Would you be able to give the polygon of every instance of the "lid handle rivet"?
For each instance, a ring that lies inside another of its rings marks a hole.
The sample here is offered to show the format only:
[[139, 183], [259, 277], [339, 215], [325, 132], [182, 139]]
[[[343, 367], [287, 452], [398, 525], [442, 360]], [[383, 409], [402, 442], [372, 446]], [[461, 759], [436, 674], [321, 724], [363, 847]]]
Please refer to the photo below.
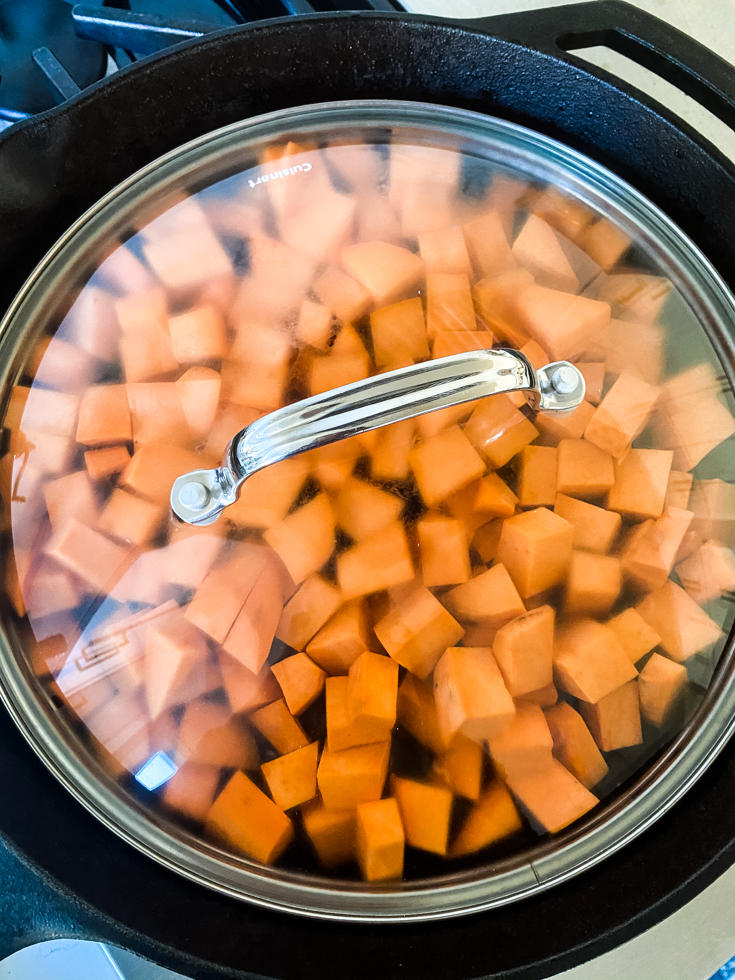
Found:
[[196, 511], [204, 509], [209, 499], [209, 493], [206, 487], [199, 482], [191, 481], [179, 489], [179, 500], [182, 505], [188, 509]]
[[572, 366], [560, 366], [553, 374], [551, 378], [551, 382], [555, 391], [560, 394], [570, 394], [575, 391], [578, 385], [578, 374]]

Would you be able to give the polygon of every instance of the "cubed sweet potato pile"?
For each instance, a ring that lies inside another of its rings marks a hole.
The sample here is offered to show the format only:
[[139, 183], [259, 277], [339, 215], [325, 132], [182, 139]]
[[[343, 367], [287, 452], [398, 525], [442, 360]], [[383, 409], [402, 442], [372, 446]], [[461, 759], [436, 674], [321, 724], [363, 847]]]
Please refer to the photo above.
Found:
[[[674, 375], [666, 374], [668, 281], [636, 268], [631, 242], [611, 221], [561, 193], [498, 173], [468, 184], [460, 153], [398, 143], [391, 145], [280, 146], [267, 150], [257, 171], [178, 201], [108, 254], [55, 333], [41, 339], [6, 408], [9, 451], [1, 461], [4, 529], [11, 531], [5, 589], [18, 617], [27, 615], [36, 638], [29, 653], [34, 670], [83, 728], [102, 762], [124, 781], [160, 753], [174, 774], [152, 790], [151, 800], [219, 846], [260, 863], [284, 862], [307, 841], [325, 872], [377, 882], [402, 878], [406, 845], [448, 860], [476, 854], [521, 831], [556, 834], [589, 812], [615, 787], [622, 751], [627, 774], [682, 723], [689, 662], [724, 638], [712, 604], [735, 588], [735, 490], [729, 482], [696, 477], [697, 465], [735, 431], [735, 423], [714, 366], [704, 361]], [[264, 414], [298, 399], [423, 360], [495, 346], [520, 348], [537, 368], [557, 358], [575, 361], [586, 378], [586, 401], [569, 416], [534, 415], [522, 394], [500, 395], [399, 423], [288, 459], [253, 476], [217, 525], [199, 529], [174, 522], [168, 500], [174, 478], [192, 469], [217, 465], [231, 436]]]

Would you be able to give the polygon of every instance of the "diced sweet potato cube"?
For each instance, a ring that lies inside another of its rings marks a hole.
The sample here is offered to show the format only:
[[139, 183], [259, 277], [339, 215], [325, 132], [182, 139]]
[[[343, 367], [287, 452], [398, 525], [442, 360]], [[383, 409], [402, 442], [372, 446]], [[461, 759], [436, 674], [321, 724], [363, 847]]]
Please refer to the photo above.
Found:
[[537, 705], [525, 702], [519, 702], [515, 716], [503, 730], [488, 739], [488, 749], [497, 769], [505, 779], [510, 775], [530, 773], [548, 767], [553, 746], [552, 737], [542, 709]]
[[675, 559], [675, 564], [684, 561], [696, 552], [704, 543], [702, 539], [697, 532], [691, 530], [686, 532], [677, 551]]
[[445, 649], [463, 636], [463, 629], [435, 597], [424, 586], [413, 590], [376, 624], [375, 631], [377, 637], [394, 660], [424, 680], [431, 672]]
[[692, 522], [691, 529], [696, 532], [705, 540], [713, 538], [731, 547], [735, 545], [735, 485], [718, 479], [696, 481], [693, 486], [688, 509], [694, 512], [695, 516]]
[[381, 369], [391, 369], [401, 367], [429, 357], [425, 318], [421, 298], [413, 298], [374, 311], [369, 318], [376, 365]]
[[282, 522], [268, 529], [264, 534], [266, 540], [282, 559], [294, 582], [298, 584], [322, 567], [331, 555], [335, 542], [334, 535], [335, 527], [332, 509], [326, 495], [320, 494], [285, 518]]
[[702, 605], [725, 594], [735, 591], [735, 557], [731, 549], [717, 541], [711, 540], [704, 543], [694, 552], [676, 566], [677, 573], [685, 590], [698, 604]]
[[424, 261], [408, 250], [385, 242], [374, 241], [355, 244], [342, 250], [342, 263], [347, 272], [367, 289], [377, 306], [382, 306], [400, 299], [407, 293], [417, 286], [424, 272]]
[[288, 245], [304, 252], [321, 262], [326, 260], [342, 246], [348, 238], [351, 228], [355, 211], [355, 198], [351, 195], [339, 193], [327, 184], [318, 194], [310, 193], [302, 203], [299, 209], [287, 209], [280, 214], [280, 228], [283, 240]]
[[478, 800], [481, 792], [483, 768], [483, 750], [481, 744], [457, 732], [453, 737], [449, 746], [435, 762], [433, 768], [436, 773], [454, 793], [471, 800]]
[[225, 652], [220, 649], [218, 656], [224, 688], [233, 712], [248, 712], [279, 699], [282, 693], [278, 684], [269, 667], [264, 668], [257, 676]]
[[316, 358], [312, 361], [309, 382], [311, 395], [315, 395], [367, 378], [370, 373], [370, 360], [367, 353], [347, 354], [331, 354]]
[[558, 702], [558, 692], [554, 683], [552, 683], [542, 688], [525, 694], [516, 700], [535, 704], [545, 710], [551, 707]]
[[561, 439], [581, 439], [587, 425], [595, 411], [593, 405], [587, 401], [583, 401], [581, 405], [567, 415], [546, 415], [539, 413], [535, 418], [535, 423], [541, 435], [541, 444], [546, 445], [557, 446]]
[[601, 554], [606, 554], [611, 548], [619, 534], [622, 524], [620, 515], [560, 493], [555, 497], [554, 512], [574, 526], [574, 548]]
[[339, 586], [345, 599], [350, 599], [386, 589], [412, 580], [415, 574], [405, 533], [401, 524], [395, 523], [385, 528], [344, 552], [337, 559], [337, 575]]
[[515, 240], [511, 251], [516, 262], [529, 271], [540, 285], [573, 293], [577, 290], [579, 282], [552, 228], [543, 219], [532, 213], [527, 219]]
[[240, 719], [231, 717], [230, 709], [220, 704], [198, 699], [188, 703], [183, 714], [178, 742], [176, 749], [177, 755], [189, 761], [221, 767], [244, 769], [256, 769], [259, 763], [259, 754], [253, 736]]
[[424, 262], [427, 273], [471, 274], [472, 269], [462, 228], [458, 224], [441, 229], [426, 231], [418, 236], [419, 251]]
[[144, 672], [146, 698], [151, 718], [155, 719], [166, 709], [177, 703], [176, 698], [179, 689], [194, 668], [206, 660], [208, 651], [205, 636], [185, 619], [180, 610], [176, 609], [170, 614], [149, 625], [146, 630]]
[[482, 476], [486, 466], [459, 427], [454, 426], [427, 440], [409, 452], [409, 462], [423, 499], [430, 507], [435, 505], [453, 493]]
[[659, 519], [646, 524], [640, 535], [636, 537], [630, 547], [626, 547], [622, 557], [623, 572], [638, 586], [649, 590], [663, 584], [673, 567], [677, 552], [694, 516], [693, 512], [680, 510], [676, 508], [667, 508]]
[[516, 496], [502, 479], [496, 473], [492, 472], [481, 479], [477, 487], [477, 491], [472, 504], [474, 510], [487, 517], [509, 517], [514, 514], [519, 501]]
[[297, 650], [302, 650], [312, 638], [338, 609], [342, 601], [341, 593], [320, 576], [315, 574], [306, 579], [298, 590], [285, 606], [275, 634], [285, 643]]
[[439, 660], [434, 673], [434, 689], [440, 732], [445, 743], [449, 744], [455, 734], [460, 733], [476, 741], [485, 740], [502, 731], [510, 722], [515, 714], [515, 707], [490, 648], [464, 648], [450, 647]]
[[199, 366], [193, 366], [182, 375], [175, 384], [176, 389], [187, 425], [196, 441], [202, 441], [207, 438], [216, 417], [219, 401], [221, 385], [220, 374], [211, 368]]
[[604, 281], [600, 292], [601, 297], [612, 303], [623, 307], [625, 319], [635, 322], [652, 323], [660, 312], [671, 290], [671, 283], [665, 278], [639, 273], [624, 273], [608, 276]]
[[398, 805], [407, 843], [411, 846], [444, 856], [447, 851], [453, 797], [451, 790], [439, 784], [419, 782], [394, 776], [390, 780], [391, 791]]
[[76, 519], [71, 517], [53, 537], [45, 549], [47, 554], [52, 557], [90, 586], [92, 591], [102, 594], [110, 590], [127, 568], [130, 561], [130, 553], [129, 549], [114, 543], [110, 539], [86, 526]]
[[105, 448], [87, 451], [84, 455], [87, 471], [91, 479], [98, 481], [104, 480], [123, 470], [130, 459], [130, 454], [125, 446], [113, 446]]
[[599, 801], [557, 760], [552, 757], [551, 763], [547, 768], [527, 774], [514, 774], [507, 780], [510, 790], [532, 821], [541, 831], [556, 833], [575, 821], [594, 807]]
[[306, 647], [306, 652], [312, 660], [330, 675], [347, 673], [350, 667], [360, 654], [371, 646], [364, 602], [361, 598], [345, 603], [314, 636]]
[[538, 342], [552, 360], [564, 360], [576, 357], [602, 334], [610, 320], [610, 308], [607, 303], [534, 284], [522, 289], [517, 296], [515, 305], [516, 321], [525, 334]]
[[664, 504], [665, 507], [677, 507], [685, 510], [689, 508], [689, 502], [693, 481], [693, 474], [673, 469], [669, 471], [669, 476]]
[[[183, 410], [178, 383], [166, 382], [139, 384], [127, 384], [127, 390], [134, 440], [136, 448], [149, 442], [161, 442], [173, 445], [190, 446], [194, 441], [194, 435], [190, 430]], [[211, 412], [212, 419], [215, 412]]]
[[521, 507], [554, 506], [557, 489], [557, 449], [549, 447], [527, 446], [520, 453], [518, 477], [518, 500]]
[[348, 697], [349, 677], [338, 676], [326, 678], [326, 713], [327, 745], [330, 751], [337, 752], [356, 746], [388, 741], [391, 737], [391, 728], [386, 726], [381, 719], [364, 715], [355, 719], [350, 715]]
[[98, 525], [101, 530], [112, 536], [139, 546], [149, 543], [155, 536], [165, 516], [165, 510], [159, 505], [135, 496], [122, 489], [115, 489], [101, 513]]
[[130, 409], [125, 385], [93, 385], [87, 389], [82, 397], [79, 410], [79, 418], [76, 433], [76, 440], [86, 445], [97, 446], [131, 441], [133, 437]]
[[474, 578], [452, 589], [442, 597], [442, 601], [454, 616], [462, 622], [469, 620], [498, 629], [506, 623], [525, 613], [525, 607], [513, 582], [505, 566], [500, 562]]
[[627, 371], [622, 373], [595, 411], [585, 430], [585, 439], [617, 458], [624, 455], [632, 442], [645, 426], [658, 396], [658, 388], [643, 381], [634, 374]]
[[637, 680], [633, 680], [609, 693], [594, 704], [580, 702], [579, 709], [600, 749], [605, 752], [642, 744], [642, 735]]
[[294, 715], [300, 714], [315, 701], [323, 689], [326, 677], [326, 673], [320, 668], [304, 653], [298, 653], [294, 656], [289, 657], [273, 665], [272, 670], [281, 687], [285, 700], [290, 712]]
[[277, 860], [293, 838], [293, 826], [290, 820], [276, 804], [272, 801], [242, 772], [236, 771], [216, 800], [208, 814], [205, 826], [205, 835], [217, 842], [265, 864], [270, 864]]
[[289, 711], [285, 701], [279, 699], [253, 712], [250, 717], [252, 724], [263, 734], [279, 753], [284, 754], [290, 753], [309, 744], [309, 740], [298, 722]]
[[596, 263], [603, 269], [610, 269], [620, 259], [631, 243], [631, 238], [627, 235], [613, 222], [603, 218], [587, 226], [582, 233], [579, 240], [579, 244]]
[[490, 564], [495, 558], [502, 530], [503, 520], [498, 519], [491, 521], [478, 529], [475, 533], [472, 539], [472, 547], [480, 556], [483, 562]]
[[280, 809], [287, 810], [313, 799], [316, 794], [316, 779], [319, 742], [314, 742], [262, 765], [262, 772], [273, 800]]
[[661, 408], [655, 419], [657, 438], [660, 445], [674, 451], [674, 466], [682, 470], [692, 470], [716, 447], [735, 433], [735, 419], [715, 394], [690, 405], [674, 402]]
[[341, 527], [356, 541], [361, 541], [371, 536], [398, 519], [405, 502], [398, 497], [361, 480], [349, 478], [342, 486], [334, 504], [334, 511], [337, 524]]
[[133, 492], [162, 505], [168, 506], [172, 487], [177, 477], [202, 466], [203, 460], [201, 456], [179, 447], [161, 443], [149, 443], [137, 450], [121, 474], [120, 484]]
[[684, 664], [678, 664], [654, 652], [641, 672], [638, 682], [641, 715], [650, 724], [660, 728], [665, 724], [678, 703], [687, 683], [687, 672]]
[[631, 449], [622, 460], [616, 460], [614, 464], [615, 476], [615, 483], [608, 493], [607, 504], [608, 509], [638, 520], [660, 517], [663, 512], [673, 457], [673, 452], [662, 450]]
[[174, 355], [181, 365], [192, 365], [222, 360], [227, 354], [228, 345], [225, 321], [220, 311], [212, 305], [198, 307], [182, 314], [169, 318], [168, 324]]
[[661, 638], [660, 646], [675, 662], [682, 663], [695, 654], [721, 639], [723, 634], [719, 627], [696, 603], [686, 592], [672, 581], [668, 579], [661, 587], [650, 593], [636, 609], [639, 614]]
[[302, 814], [304, 827], [319, 860], [325, 867], [331, 868], [355, 859], [356, 853], [356, 842], [355, 811], [350, 809], [346, 810], [328, 810], [319, 802], [313, 801], [303, 807]]
[[232, 270], [231, 262], [219, 240], [214, 233], [203, 209], [194, 198], [188, 197], [165, 212], [141, 229], [140, 234], [146, 259], [158, 278], [170, 289], [190, 289], [209, 280], [230, 274]]
[[345, 322], [356, 319], [365, 314], [372, 304], [371, 296], [369, 292], [362, 284], [335, 267], [328, 267], [316, 280], [313, 287], [315, 294], [331, 316], [333, 315]]
[[258, 409], [226, 402], [220, 402], [213, 425], [209, 432], [206, 445], [206, 451], [219, 459], [224, 453], [229, 442], [237, 433], [251, 424], [261, 416], [262, 412]]
[[608, 492], [613, 486], [615, 477], [612, 456], [591, 443], [581, 440], [561, 439], [558, 446], [557, 491], [566, 495], [586, 499], [598, 497]]
[[283, 521], [296, 500], [309, 472], [308, 460], [303, 456], [298, 455], [269, 466], [249, 477], [242, 485], [238, 500], [226, 510], [226, 517], [239, 527], [264, 528], [271, 528]]
[[[58, 533], [69, 520], [75, 519], [85, 524], [92, 525], [96, 522], [99, 508], [97, 493], [85, 470], [80, 470], [45, 483], [43, 491], [50, 522], [53, 530]], [[14, 515], [14, 525], [18, 523]], [[15, 530], [17, 544], [17, 526]]]
[[[3, 426], [13, 431], [52, 433], [70, 439], [74, 439], [80, 410], [80, 396], [34, 386], [30, 391], [22, 386], [14, 386]], [[22, 412], [22, 421], [19, 417]]]
[[471, 569], [466, 534], [463, 524], [459, 521], [448, 519], [440, 515], [434, 515], [417, 522], [417, 529], [423, 582], [428, 587], [459, 584], [470, 579]]
[[650, 385], [657, 385], [661, 379], [664, 359], [664, 329], [656, 324], [649, 324], [638, 321], [629, 322], [625, 320], [611, 319], [607, 329], [601, 340], [601, 349], [605, 358], [605, 372], [616, 376], [629, 369]]
[[566, 627], [557, 629], [555, 640], [553, 661], [555, 682], [559, 687], [583, 701], [594, 703], [636, 677], [638, 673], [613, 632], [608, 627], [589, 619], [580, 619]]
[[605, 363], [580, 363], [577, 366], [585, 381], [585, 398], [591, 405], [598, 406], [601, 400], [605, 373]]
[[333, 317], [331, 310], [327, 307], [309, 300], [304, 300], [299, 316], [296, 328], [297, 336], [302, 343], [321, 351], [326, 350], [332, 333]]
[[264, 412], [276, 409], [282, 405], [289, 364], [286, 350], [267, 353], [262, 347], [255, 349], [262, 359], [244, 363], [233, 360], [225, 361], [222, 366], [221, 379], [222, 398], [227, 402]]
[[349, 748], [335, 753], [326, 748], [322, 754], [317, 773], [318, 785], [325, 807], [332, 810], [354, 809], [360, 803], [379, 800], [382, 794], [388, 770], [390, 751], [390, 740]]
[[620, 644], [630, 659], [634, 664], [661, 642], [661, 638], [658, 634], [640, 615], [633, 607], [625, 610], [606, 624], [615, 634]]
[[528, 612], [502, 626], [497, 632], [493, 645], [493, 651], [507, 688], [512, 697], [518, 697], [544, 688], [552, 683], [553, 676], [552, 661], [555, 615], [552, 606], [544, 605]]
[[395, 724], [399, 669], [397, 663], [389, 657], [367, 651], [358, 657], [349, 669], [348, 680], [348, 715], [351, 722], [358, 726], [370, 725], [390, 731]]
[[442, 753], [444, 746], [439, 732], [436, 708], [431, 686], [408, 671], [399, 685], [397, 700], [397, 724], [408, 731], [422, 744], [436, 754]]
[[535, 426], [510, 401], [505, 395], [496, 395], [481, 402], [473, 412], [463, 431], [470, 442], [487, 460], [492, 467], [497, 468], [503, 466], [516, 454], [538, 437], [539, 433]]
[[426, 274], [426, 323], [428, 337], [433, 338], [443, 331], [473, 331], [476, 323], [468, 276], [464, 274], [448, 274], [435, 272]]
[[265, 564], [237, 615], [223, 643], [224, 649], [254, 673], [258, 673], [267, 659], [275, 636], [275, 632], [283, 610], [285, 581], [283, 567], [279, 561], [272, 561]]
[[409, 475], [410, 471], [408, 455], [414, 444], [415, 420], [406, 420], [382, 428], [377, 431], [376, 442], [371, 454], [371, 473], [374, 480], [405, 480]]
[[472, 289], [473, 302], [478, 320], [488, 329], [493, 331], [497, 338], [517, 348], [521, 348], [531, 338], [520, 322], [517, 308], [518, 298], [534, 281], [530, 273], [525, 269], [517, 268], [481, 280]]
[[165, 784], [161, 798], [162, 804], [166, 809], [173, 810], [194, 821], [204, 822], [213, 804], [220, 774], [218, 767], [187, 761]]
[[168, 312], [164, 291], [157, 289], [133, 294], [115, 301], [115, 307], [122, 334], [119, 342], [124, 376], [128, 383], [146, 382], [170, 375], [179, 369], [179, 362], [175, 357], [168, 329]]
[[539, 508], [504, 520], [495, 560], [504, 564], [521, 597], [525, 599], [551, 588], [563, 582], [567, 574], [571, 558], [574, 529], [572, 524], [545, 508]]
[[593, 737], [583, 719], [570, 705], [564, 702], [560, 702], [546, 711], [546, 718], [553, 740], [553, 754], [576, 778], [588, 790], [593, 789], [607, 774], [609, 769]]
[[564, 606], [565, 614], [570, 616], [579, 615], [603, 617], [608, 614], [620, 594], [622, 584], [621, 565], [618, 558], [581, 551], [573, 551], [566, 587]]
[[357, 858], [363, 877], [367, 881], [381, 881], [401, 878], [403, 874], [403, 866], [405, 838], [400, 812], [396, 800], [391, 798], [358, 804], [356, 811], [356, 842]]
[[511, 795], [502, 783], [495, 781], [485, 791], [471, 810], [449, 850], [450, 857], [462, 857], [479, 851], [519, 831], [522, 827], [522, 823]]
[[493, 341], [493, 336], [491, 332], [486, 330], [479, 331], [461, 330], [444, 330], [436, 334], [432, 347], [432, 358], [435, 359], [465, 352], [483, 350], [492, 347]]
[[482, 278], [495, 276], [512, 269], [515, 264], [500, 215], [496, 212], [491, 212], [466, 223], [463, 228], [467, 248], [478, 276]]

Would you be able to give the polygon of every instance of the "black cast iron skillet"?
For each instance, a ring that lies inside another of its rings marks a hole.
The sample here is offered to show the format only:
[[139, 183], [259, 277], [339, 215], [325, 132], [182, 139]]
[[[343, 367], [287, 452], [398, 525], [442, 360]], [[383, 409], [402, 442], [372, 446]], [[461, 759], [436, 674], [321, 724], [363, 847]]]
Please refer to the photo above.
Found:
[[[47, 249], [80, 214], [124, 178], [162, 154], [203, 133], [245, 117], [300, 104], [355, 98], [392, 98], [454, 105], [518, 121], [581, 150], [630, 181], [684, 229], [735, 289], [735, 167], [687, 125], [633, 89], [567, 52], [603, 43], [660, 74], [735, 129], [735, 69], [668, 25], [620, 1], [601, 1], [463, 23], [401, 14], [322, 14], [263, 22], [214, 34], [137, 63], [62, 105], [16, 126], [0, 138], [0, 308], [5, 308]], [[634, 937], [694, 897], [735, 861], [735, 749], [726, 749], [683, 800], [641, 837], [596, 868], [541, 895], [489, 912], [435, 923], [373, 926], [307, 920], [249, 906], [192, 884], [143, 856], [108, 831], [66, 793], [25, 743], [5, 711], [0, 709], [0, 922], [0, 958], [27, 944], [57, 937], [100, 940], [123, 946], [191, 977], [314, 980], [541, 978], [570, 968]], [[735, 365], [735, 342], [728, 351]]]

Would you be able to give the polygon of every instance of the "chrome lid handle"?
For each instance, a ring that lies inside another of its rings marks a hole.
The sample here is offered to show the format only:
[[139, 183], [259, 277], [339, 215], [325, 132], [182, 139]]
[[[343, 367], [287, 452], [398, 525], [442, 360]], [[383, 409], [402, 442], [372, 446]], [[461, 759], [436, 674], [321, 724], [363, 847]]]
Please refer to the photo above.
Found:
[[553, 362], [536, 372], [524, 354], [507, 348], [466, 352], [397, 369], [304, 399], [266, 415], [239, 432], [229, 443], [221, 468], [193, 471], [178, 478], [172, 487], [171, 506], [176, 517], [189, 524], [206, 525], [213, 523], [224, 509], [236, 501], [240, 485], [250, 475], [285, 458], [403, 420], [500, 393], [523, 391], [532, 409], [549, 413], [567, 413], [580, 405], [585, 395], [585, 380], [577, 368], [567, 361]]

